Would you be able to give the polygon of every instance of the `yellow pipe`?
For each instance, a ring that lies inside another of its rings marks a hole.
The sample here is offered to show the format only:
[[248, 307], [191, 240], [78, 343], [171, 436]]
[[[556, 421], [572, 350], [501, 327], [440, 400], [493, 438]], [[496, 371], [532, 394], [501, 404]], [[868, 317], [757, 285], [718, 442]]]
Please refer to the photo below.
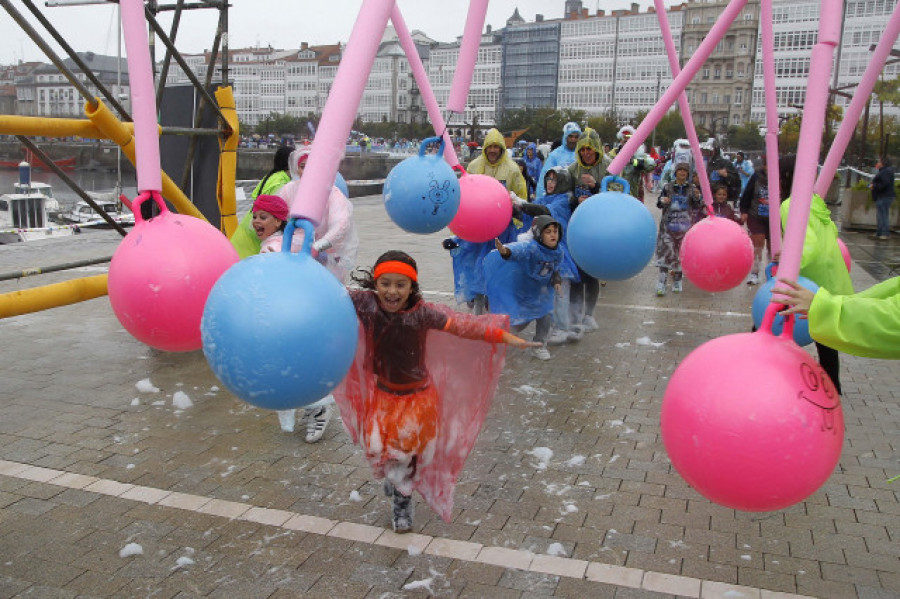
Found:
[[[0, 115], [0, 134], [31, 136], [56, 137], [66, 137], [75, 136], [94, 139], [106, 139], [106, 137], [90, 120], [19, 116], [15, 115]], [[133, 123], [123, 123], [123, 127], [133, 134]]]
[[[93, 109], [89, 104], [85, 104], [85, 114], [104, 135], [121, 147], [123, 152], [132, 164], [136, 163], [134, 146], [133, 127], [131, 131], [120, 122], [98, 97], [97, 104]], [[171, 202], [179, 213], [190, 215], [205, 221], [206, 219], [202, 214], [169, 177], [166, 173], [162, 171], [162, 195]]]
[[220, 228], [229, 239], [237, 226], [235, 188], [235, 177], [238, 145], [239, 141], [239, 126], [232, 89], [229, 85], [216, 90], [215, 95], [221, 111], [232, 131], [222, 142], [220, 138], [220, 158], [217, 182], [217, 194], [221, 218]]
[[5, 318], [67, 305], [107, 295], [107, 283], [108, 275], [103, 274], [44, 286], [17, 291], [4, 294], [0, 294], [0, 318]]

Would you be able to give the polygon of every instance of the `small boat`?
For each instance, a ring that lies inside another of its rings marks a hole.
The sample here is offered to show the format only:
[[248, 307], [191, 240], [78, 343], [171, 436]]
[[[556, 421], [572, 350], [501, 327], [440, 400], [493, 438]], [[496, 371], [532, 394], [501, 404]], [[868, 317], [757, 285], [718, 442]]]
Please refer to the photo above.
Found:
[[[53, 164], [65, 171], [73, 171], [77, 165], [77, 157], [69, 157], [65, 158], [52, 160]], [[25, 161], [29, 163], [32, 168], [38, 168], [44, 170], [50, 170], [47, 164], [42, 161], [29, 150], [26, 151]], [[22, 160], [6, 159], [0, 159], [0, 168], [19, 168]]]
[[[116, 222], [124, 226], [133, 226], [135, 222], [134, 215], [122, 206], [115, 192], [86, 192], [99, 207]], [[96, 227], [101, 228], [110, 226], [108, 222], [99, 215], [92, 206], [85, 201], [81, 200], [74, 205], [71, 211], [62, 215], [62, 219], [67, 223], [75, 224], [81, 227]]]
[[52, 197], [52, 192], [46, 183], [16, 183], [14, 193], [0, 195], [0, 244], [12, 243], [57, 237], [70, 236], [78, 232], [78, 226], [59, 224], [53, 221], [50, 214], [53, 208], [58, 211], [58, 205]]

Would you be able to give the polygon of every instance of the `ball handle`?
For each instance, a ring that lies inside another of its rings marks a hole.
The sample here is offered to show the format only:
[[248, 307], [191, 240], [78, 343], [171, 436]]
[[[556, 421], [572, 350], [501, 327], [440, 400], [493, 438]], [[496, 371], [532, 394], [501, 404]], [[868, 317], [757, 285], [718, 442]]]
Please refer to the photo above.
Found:
[[443, 137], [434, 136], [432, 137], [426, 138], [420, 142], [419, 156], [424, 158], [427, 148], [430, 144], [439, 142], [439, 147], [436, 156], [442, 156], [444, 151], [445, 146], [445, 142]]
[[135, 226], [145, 221], [141, 214], [141, 204], [149, 198], [153, 200], [156, 203], [160, 210], [160, 215], [169, 211], [159, 191], [153, 190], [147, 190], [140, 192], [130, 206], [135, 218]]
[[[760, 326], [757, 332], [764, 332], [772, 336], [776, 336], [771, 329], [778, 312], [786, 307], [784, 304], [770, 303], [766, 309]], [[783, 326], [780, 337], [785, 337], [789, 340], [793, 341], [793, 332], [795, 320], [795, 315], [791, 315], [783, 316]]]
[[290, 218], [287, 222], [283, 236], [282, 245], [282, 252], [291, 254], [291, 243], [294, 232], [297, 228], [301, 228], [304, 232], [304, 239], [301, 247], [300, 252], [311, 256], [311, 247], [313, 242], [315, 230], [312, 224], [309, 220], [302, 218]]
[[628, 194], [630, 193], [630, 186], [627, 180], [621, 177], [614, 175], [608, 175], [602, 179], [601, 184], [601, 192], [607, 192], [607, 187], [610, 182], [614, 182], [623, 186], [623, 193]]

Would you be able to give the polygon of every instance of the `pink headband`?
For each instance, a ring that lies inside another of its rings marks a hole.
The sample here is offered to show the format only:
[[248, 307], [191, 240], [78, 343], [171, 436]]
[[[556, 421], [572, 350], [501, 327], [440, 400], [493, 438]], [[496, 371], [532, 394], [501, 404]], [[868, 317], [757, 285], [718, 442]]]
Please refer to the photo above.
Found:
[[279, 196], [275, 195], [259, 195], [254, 202], [252, 210], [254, 212], [261, 210], [267, 212], [279, 220], [283, 221], [287, 221], [289, 216], [289, 209], [285, 200]]

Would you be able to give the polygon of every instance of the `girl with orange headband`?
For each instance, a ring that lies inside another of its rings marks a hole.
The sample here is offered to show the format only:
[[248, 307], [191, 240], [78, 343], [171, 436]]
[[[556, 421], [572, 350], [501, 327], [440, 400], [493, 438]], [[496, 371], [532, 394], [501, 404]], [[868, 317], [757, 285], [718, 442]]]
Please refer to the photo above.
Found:
[[373, 269], [352, 278], [363, 288], [349, 290], [361, 325], [361, 340], [354, 363], [343, 383], [334, 392], [344, 424], [354, 442], [362, 446], [377, 479], [384, 479], [384, 492], [393, 499], [392, 524], [395, 532], [410, 532], [413, 524], [412, 490], [418, 490], [428, 504], [449, 523], [456, 480], [481, 428], [501, 372], [505, 355], [502, 343], [524, 348], [536, 345], [508, 333], [508, 316], [491, 314], [480, 316], [458, 313], [445, 306], [424, 302], [419, 289], [416, 261], [402, 251], [388, 251], [377, 260]]

